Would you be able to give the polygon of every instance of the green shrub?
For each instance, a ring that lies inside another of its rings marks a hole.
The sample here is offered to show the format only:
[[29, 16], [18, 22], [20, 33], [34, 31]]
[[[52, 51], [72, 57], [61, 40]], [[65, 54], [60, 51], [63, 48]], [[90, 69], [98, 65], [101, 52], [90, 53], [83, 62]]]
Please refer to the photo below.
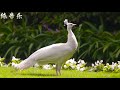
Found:
[[94, 62], [95, 60], [99, 60], [103, 59], [105, 64], [105, 62], [110, 62], [119, 60], [120, 52], [120, 33], [119, 28], [120, 28], [118, 24], [120, 24], [120, 13], [118, 12], [53, 12], [26, 12], [22, 12], [23, 16], [22, 20], [13, 19], [13, 20], [8, 19], [6, 20], [0, 20], [0, 56], [6, 58], [5, 62], [9, 63], [13, 56], [17, 57], [22, 59], [22, 60], [26, 58], [35, 51], [42, 47], [53, 44], [53, 43], [66, 42], [67, 38], [67, 34], [66, 27], [64, 27], [62, 22], [63, 22], [65, 18], [69, 18], [70, 22], [77, 23], [78, 26], [75, 27], [73, 31], [75, 34], [79, 44], [77, 52], [75, 53], [73, 57], [78, 61], [80, 58], [85, 60], [89, 62]]

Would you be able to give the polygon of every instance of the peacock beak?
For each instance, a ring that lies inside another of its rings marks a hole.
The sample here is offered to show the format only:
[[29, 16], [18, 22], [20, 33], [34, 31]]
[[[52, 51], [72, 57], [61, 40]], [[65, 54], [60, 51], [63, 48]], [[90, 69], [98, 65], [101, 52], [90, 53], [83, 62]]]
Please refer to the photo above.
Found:
[[74, 27], [76, 24], [73, 24]]

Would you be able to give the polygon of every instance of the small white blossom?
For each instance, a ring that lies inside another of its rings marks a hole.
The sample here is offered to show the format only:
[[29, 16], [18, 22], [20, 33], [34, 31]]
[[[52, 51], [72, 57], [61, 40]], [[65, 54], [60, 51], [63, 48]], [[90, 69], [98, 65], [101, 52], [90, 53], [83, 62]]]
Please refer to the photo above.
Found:
[[112, 62], [112, 65], [114, 65], [114, 62]]
[[69, 60], [67, 61], [66, 62], [65, 64], [69, 64]]
[[92, 67], [94, 67], [94, 64], [92, 62]]
[[84, 60], [81, 59], [77, 62], [80, 63], [84, 63]]
[[75, 68], [78, 70], [80, 70], [80, 67], [78, 66]]
[[39, 64], [37, 63], [33, 66], [35, 67], [39, 67]]
[[109, 63], [106, 63], [106, 65], [109, 65]]
[[90, 71], [90, 72], [94, 70], [92, 67], [89, 71]]
[[56, 68], [56, 65], [53, 65], [53, 68]]
[[16, 63], [12, 62], [12, 66], [16, 65], [14, 64]]
[[75, 69], [75, 66], [71, 66], [72, 69]]
[[80, 63], [81, 64], [77, 64], [77, 67], [81, 67], [84, 66]]
[[6, 64], [4, 65], [2, 66], [4, 67], [8, 67], [8, 65]]
[[45, 64], [47, 65], [43, 65], [43, 69], [47, 70], [52, 69], [50, 66], [51, 65]]
[[13, 55], [12, 60], [19, 60], [21, 59], [15, 58]]
[[120, 61], [118, 61], [119, 66], [120, 65]]
[[116, 64], [118, 63], [114, 63], [114, 66], [118, 65]]
[[99, 61], [96, 62], [99, 64]]
[[81, 68], [80, 67], [80, 71], [84, 71], [85, 69], [85, 67]]
[[100, 60], [101, 63], [103, 63], [103, 60]]
[[66, 70], [68, 68], [65, 64], [64, 67]]
[[98, 66], [97, 62], [95, 65]]
[[81, 63], [84, 64], [85, 64], [84, 60], [81, 60]]
[[119, 70], [120, 69], [120, 65], [118, 65]]
[[113, 71], [115, 66], [114, 65], [110, 65], [110, 66]]
[[0, 64], [1, 68], [3, 65], [1, 61]]

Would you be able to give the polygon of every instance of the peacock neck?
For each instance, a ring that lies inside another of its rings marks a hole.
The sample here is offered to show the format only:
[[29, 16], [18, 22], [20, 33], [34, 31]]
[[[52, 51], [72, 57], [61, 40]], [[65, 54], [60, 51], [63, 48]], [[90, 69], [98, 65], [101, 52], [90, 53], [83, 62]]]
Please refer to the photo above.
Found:
[[78, 45], [77, 40], [74, 34], [71, 29], [67, 29], [68, 31], [68, 37], [67, 44], [71, 46], [70, 47], [74, 48], [72, 49], [77, 49]]

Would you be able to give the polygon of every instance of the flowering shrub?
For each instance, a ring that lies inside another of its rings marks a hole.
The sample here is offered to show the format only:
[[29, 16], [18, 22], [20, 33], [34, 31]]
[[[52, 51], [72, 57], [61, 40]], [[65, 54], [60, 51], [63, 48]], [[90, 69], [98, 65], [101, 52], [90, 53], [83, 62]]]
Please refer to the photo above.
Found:
[[17, 64], [21, 62], [23, 60], [18, 59], [20, 58], [15, 58], [13, 55], [11, 62], [7, 65], [10, 66], [13, 64]]
[[67, 60], [63, 66], [63, 69], [76, 69], [76, 64], [77, 62], [73, 59], [75, 58], [68, 60]]
[[92, 62], [92, 66], [90, 70], [88, 71], [102, 71], [104, 67], [103, 60], [99, 60], [101, 61], [97, 60], [97, 63], [96, 61], [94, 65]]
[[76, 69], [80, 71], [85, 71], [86, 69], [85, 65], [87, 64], [84, 62], [85, 61], [80, 59], [78, 62]]
[[112, 65], [109, 65], [109, 63], [106, 64], [106, 66], [104, 66], [103, 71], [108, 72], [112, 72], [110, 71], [116, 72], [120, 72], [120, 61], [117, 62], [119, 63], [116, 63], [112, 62]]
[[47, 70], [53, 69], [53, 66], [49, 64], [45, 64], [47, 65], [43, 65], [42, 68], [42, 69]]
[[4, 63], [5, 58], [1, 58], [0, 56], [0, 67], [5, 66], [7, 65]]
[[[116, 62], [118, 63], [112, 62], [111, 66], [109, 63], [103, 64], [103, 60], [98, 61], [100, 60], [98, 60], [94, 63], [90, 64], [92, 65], [88, 67], [89, 66], [86, 66], [87, 63], [83, 60], [81, 60], [81, 59], [76, 62], [74, 58], [72, 59], [70, 59], [65, 62], [65, 63], [61, 68], [61, 69], [70, 70], [77, 70], [82, 72], [83, 71], [87, 71], [85, 70], [91, 71], [95, 71], [95, 72], [99, 71], [108, 72], [120, 72], [120, 61]], [[18, 58], [15, 58], [13, 55], [11, 62], [7, 64], [4, 63], [5, 58], [1, 58], [0, 56], [0, 67], [6, 67], [10, 66], [15, 63], [17, 63], [17, 64], [21, 62], [21, 61], [23, 61]], [[33, 67], [40, 68], [46, 70], [55, 69], [56, 67], [56, 65], [55, 64], [51, 65], [53, 64], [48, 64], [40, 66], [38, 66], [40, 65], [36, 63]]]

